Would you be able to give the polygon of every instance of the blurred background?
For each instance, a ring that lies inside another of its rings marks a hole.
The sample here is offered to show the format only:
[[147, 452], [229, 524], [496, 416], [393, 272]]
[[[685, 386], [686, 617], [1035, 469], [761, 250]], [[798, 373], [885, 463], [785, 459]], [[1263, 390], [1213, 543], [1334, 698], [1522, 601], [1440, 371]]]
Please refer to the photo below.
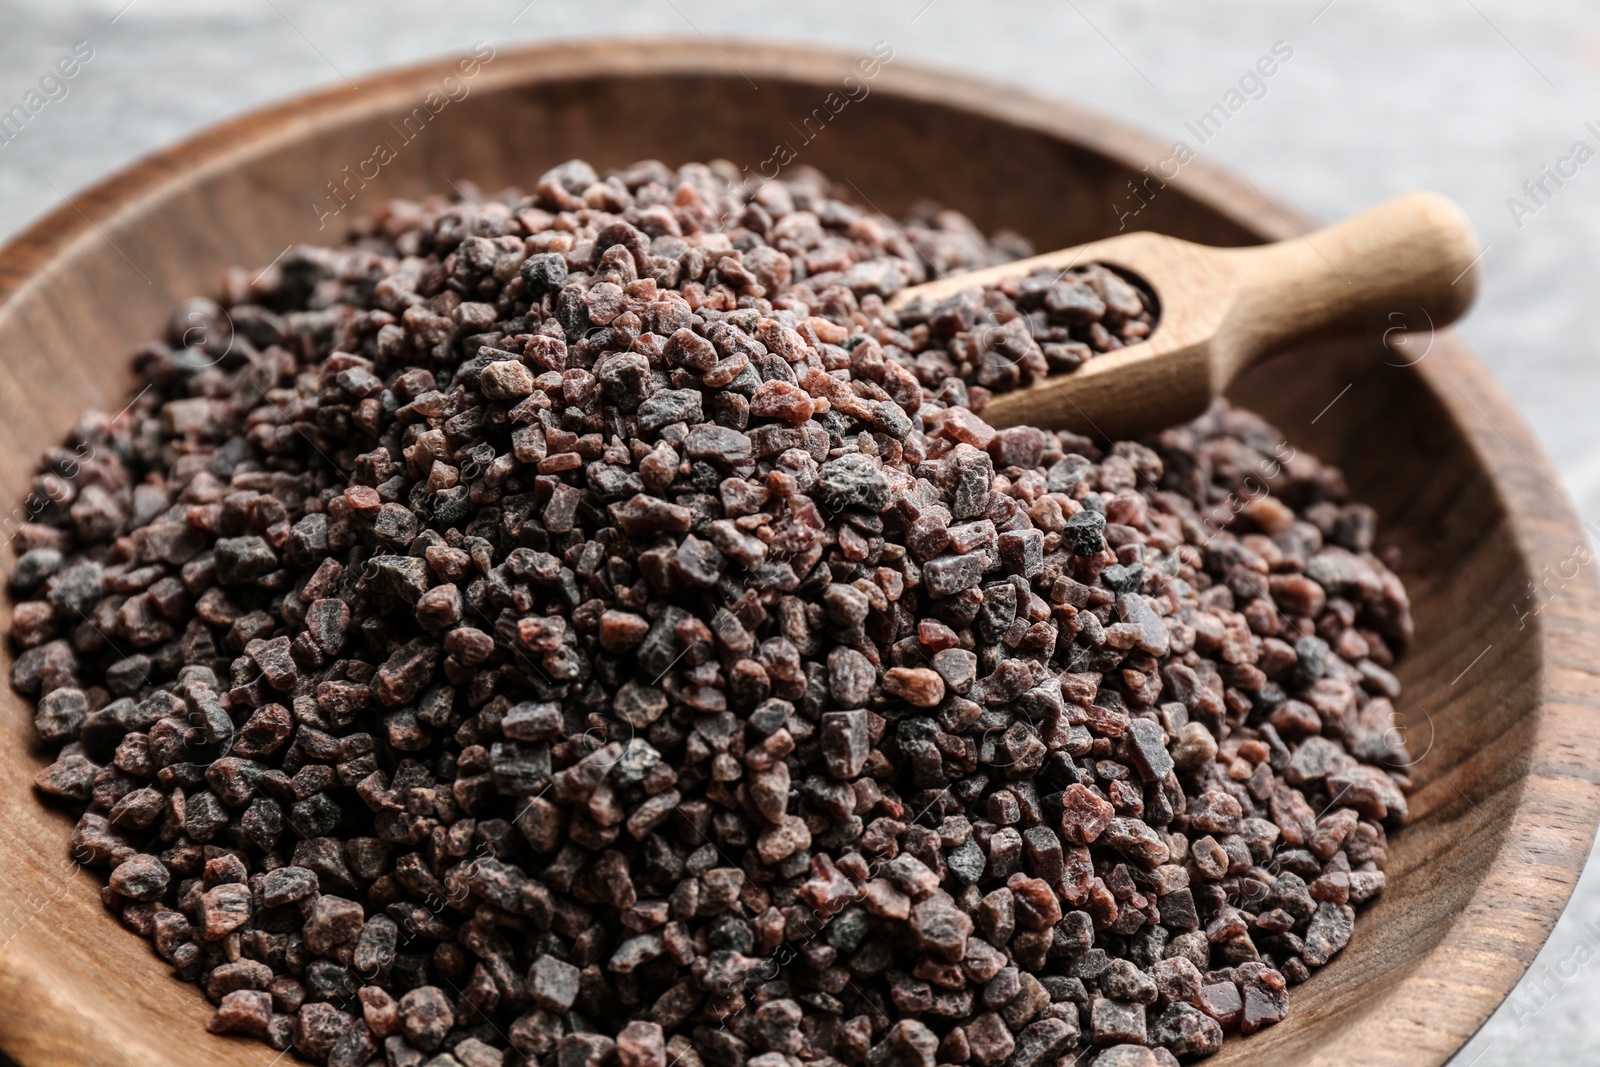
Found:
[[[1375, 0], [1276, 0], [1222, 4], [1147, 0], [814, 2], [786, 5], [720, 0], [471, 0], [445, 5], [417, 0], [347, 0], [337, 5], [301, 0], [57, 0], [28, 4], [0, 1], [0, 114], [21, 102], [68, 56], [78, 59], [72, 79], [45, 84], [46, 101], [15, 137], [0, 126], [0, 241], [131, 161], [225, 118], [311, 89], [354, 83], [382, 68], [466, 51], [478, 39], [499, 47], [619, 34], [762, 39], [827, 45], [857, 56], [886, 41], [898, 62], [941, 65], [1103, 111], [1168, 141], [1199, 142], [1186, 126], [1224, 97], [1261, 55], [1282, 59], [1274, 76], [1247, 86], [1247, 100], [1198, 155], [1243, 175], [1264, 191], [1329, 222], [1410, 188], [1433, 188], [1458, 200], [1472, 217], [1483, 245], [1481, 297], [1460, 331], [1503, 383], [1559, 468], [1586, 522], [1600, 522], [1600, 305], [1588, 294], [1600, 215], [1600, 7], [1571, 0], [1421, 0], [1403, 5]], [[1453, 1063], [1458, 1067], [1600, 1062], [1600, 1019], [1592, 995], [1600, 975], [1600, 867], [1593, 860], [1567, 912], [1522, 985]], [[728, 64], [737, 69], [740, 49], [723, 43]]]

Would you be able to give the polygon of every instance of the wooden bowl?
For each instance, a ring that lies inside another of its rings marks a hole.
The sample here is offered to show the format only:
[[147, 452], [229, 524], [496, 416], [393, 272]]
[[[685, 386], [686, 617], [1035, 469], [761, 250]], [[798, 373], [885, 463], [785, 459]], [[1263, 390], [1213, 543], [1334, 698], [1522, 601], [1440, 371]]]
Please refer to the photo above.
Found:
[[[1108, 235], [1130, 202], [1127, 181], [1171, 148], [1076, 108], [892, 60], [826, 125], [803, 122], [837, 90], [858, 57], [746, 44], [612, 41], [497, 54], [407, 143], [397, 128], [455, 68], [442, 63], [378, 77], [229, 122], [115, 176], [43, 219], [0, 254], [0, 509], [17, 522], [34, 459], [89, 406], [116, 412], [130, 396], [129, 353], [159, 332], [177, 300], [212, 291], [229, 264], [267, 265], [292, 242], [336, 240], [347, 221], [394, 195], [418, 195], [466, 177], [488, 190], [531, 183], [549, 165], [580, 156], [603, 168], [654, 156], [673, 164], [721, 156], [758, 169], [782, 143], [892, 216], [925, 196], [968, 212], [985, 231], [1010, 226], [1045, 250]], [[1280, 426], [1294, 444], [1343, 465], [1355, 496], [1379, 508], [1383, 539], [1402, 546], [1418, 639], [1400, 669], [1407, 738], [1417, 756], [1411, 825], [1392, 839], [1388, 891], [1361, 914], [1353, 943], [1293, 993], [1290, 1019], [1248, 1039], [1231, 1039], [1212, 1064], [1285, 1063], [1418, 1065], [1442, 1063], [1479, 1027], [1522, 975], [1562, 910], [1588, 854], [1600, 805], [1596, 754], [1600, 749], [1600, 641], [1592, 631], [1600, 605], [1577, 518], [1524, 422], [1477, 361], [1447, 333], [1410, 367], [1366, 339], [1320, 345], [1258, 368], [1234, 393]], [[205, 1034], [209, 1006], [195, 987], [174, 981], [145, 942], [119, 926], [99, 904], [99, 878], [66, 863], [69, 819], [40, 805], [28, 784], [40, 764], [28, 702], [5, 690], [0, 792], [0, 1047], [23, 1064], [164, 1065], [270, 1064], [277, 1056], [263, 1045]], [[1192, 162], [1132, 220], [1135, 225], [1217, 245], [1289, 238], [1306, 223], [1239, 180]], [[350, 207], [319, 232], [327, 185], [359, 171]], [[374, 146], [388, 142], [395, 155], [371, 177]]]

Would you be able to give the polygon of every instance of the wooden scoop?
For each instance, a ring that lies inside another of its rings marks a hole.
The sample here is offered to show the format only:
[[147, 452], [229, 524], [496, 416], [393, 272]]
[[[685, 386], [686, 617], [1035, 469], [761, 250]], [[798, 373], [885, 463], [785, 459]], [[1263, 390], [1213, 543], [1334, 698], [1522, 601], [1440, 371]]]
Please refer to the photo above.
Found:
[[1296, 342], [1323, 333], [1435, 329], [1453, 322], [1468, 308], [1476, 292], [1478, 244], [1464, 212], [1440, 194], [1421, 192], [1403, 195], [1310, 235], [1254, 248], [1212, 248], [1149, 232], [1135, 232], [901, 290], [889, 304], [898, 310], [921, 297], [937, 302], [969, 288], [1035, 272], [1101, 263], [1136, 276], [1157, 295], [1160, 316], [1150, 338], [1089, 360], [1074, 372], [1044, 378], [1027, 387], [993, 397], [981, 415], [995, 427], [1028, 424], [1118, 439], [1152, 431], [1196, 417], [1245, 367]]

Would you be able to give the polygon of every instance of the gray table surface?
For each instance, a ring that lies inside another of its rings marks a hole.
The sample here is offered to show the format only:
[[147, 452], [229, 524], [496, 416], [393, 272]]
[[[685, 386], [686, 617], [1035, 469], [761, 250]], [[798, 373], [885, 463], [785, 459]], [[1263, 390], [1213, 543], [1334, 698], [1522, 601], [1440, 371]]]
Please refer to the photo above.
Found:
[[[611, 34], [725, 35], [813, 43], [860, 52], [882, 38], [901, 56], [1008, 82], [1104, 111], [1166, 138], [1185, 138], [1184, 123], [1212, 106], [1275, 41], [1287, 42], [1294, 55], [1201, 152], [1322, 218], [1338, 218], [1405, 189], [1438, 188], [1467, 208], [1485, 245], [1482, 295], [1461, 331], [1525, 412], [1587, 520], [1600, 520], [1600, 303], [1582, 294], [1595, 277], [1590, 249], [1600, 242], [1600, 161], [1591, 161], [1536, 200], [1523, 190], [1582, 139], [1600, 150], [1600, 75], [1600, 7], [1571, 0], [1412, 0], [1243, 0], [1225, 5], [1187, 0], [1068, 0], [1066, 4], [919, 0], [868, 5], [837, 0], [796, 4], [685, 0], [474, 0], [470, 2], [249, 0], [224, 5], [193, 0], [0, 0], [0, 111], [17, 102], [78, 40], [90, 43], [94, 57], [13, 143], [0, 144], [0, 240], [75, 192], [144, 154], [247, 109], [402, 63], [464, 50], [479, 37], [507, 45]], [[1600, 1017], [1593, 991], [1600, 945], [1600, 865], [1594, 862], [1528, 978], [1454, 1062], [1459, 1067], [1600, 1062]]]

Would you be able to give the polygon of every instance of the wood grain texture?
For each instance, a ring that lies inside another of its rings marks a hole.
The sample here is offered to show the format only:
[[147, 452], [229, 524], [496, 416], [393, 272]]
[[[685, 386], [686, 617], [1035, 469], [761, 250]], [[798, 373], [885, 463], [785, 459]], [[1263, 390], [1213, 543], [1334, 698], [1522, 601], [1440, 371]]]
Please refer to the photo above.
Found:
[[1160, 315], [1152, 337], [1094, 358], [1072, 374], [1051, 376], [994, 398], [983, 413], [994, 426], [1032, 425], [1115, 439], [1138, 436], [1197, 416], [1245, 370], [1263, 358], [1324, 334], [1411, 329], [1435, 330], [1454, 322], [1469, 307], [1476, 292], [1477, 239], [1461, 209], [1440, 194], [1412, 192], [1310, 234], [1253, 248], [1213, 248], [1146, 231], [1129, 233], [972, 272], [951, 275], [900, 291], [888, 303], [893, 310], [941, 301], [960, 292], [1039, 272], [1060, 273], [1081, 265], [1103, 264], [1139, 279], [1155, 295]]
[[[290, 241], [324, 241], [389, 195], [425, 193], [466, 177], [489, 189], [531, 182], [545, 167], [577, 155], [607, 167], [654, 155], [670, 163], [721, 156], [755, 168], [784, 140], [872, 206], [893, 214], [928, 196], [970, 213], [985, 230], [1009, 225], [1048, 249], [1108, 236], [1126, 181], [1165, 147], [1075, 108], [896, 62], [810, 143], [800, 144], [791, 126], [838, 84], [853, 57], [723, 42], [759, 91], [732, 70], [715, 47], [700, 42], [580, 44], [498, 55], [472, 82], [470, 97], [445, 109], [320, 233], [314, 208], [328, 182], [364, 158], [447, 72], [443, 64], [367, 79], [361, 89], [320, 94], [226, 124], [77, 196], [0, 253], [0, 516], [18, 509], [37, 451], [60, 438], [85, 405], [115, 412], [129, 396], [128, 356], [181, 298], [214, 290], [226, 265], [269, 263]], [[1417, 759], [1411, 825], [1392, 839], [1389, 890], [1361, 916], [1353, 944], [1293, 994], [1289, 1021], [1229, 1046], [1209, 1064], [1281, 1063], [1439, 1065], [1483, 1022], [1528, 966], [1563, 907], [1587, 855], [1600, 809], [1600, 591], [1585, 569], [1533, 616], [1527, 583], [1570, 560], [1584, 533], [1527, 428], [1483, 368], [1446, 332], [1414, 366], [1399, 368], [1366, 338], [1303, 345], [1245, 373], [1231, 393], [1277, 422], [1293, 442], [1345, 467], [1354, 493], [1379, 508], [1386, 537], [1402, 546], [1419, 639], [1401, 667], [1404, 719]], [[205, 1035], [206, 1002], [100, 908], [97, 879], [64, 865], [69, 819], [38, 804], [26, 782], [40, 764], [26, 701], [0, 695], [0, 1048], [24, 1065], [263, 1065], [277, 1057], [263, 1045]], [[1214, 246], [1291, 238], [1309, 225], [1263, 199], [1249, 184], [1193, 162], [1138, 215], [1151, 229]]]

